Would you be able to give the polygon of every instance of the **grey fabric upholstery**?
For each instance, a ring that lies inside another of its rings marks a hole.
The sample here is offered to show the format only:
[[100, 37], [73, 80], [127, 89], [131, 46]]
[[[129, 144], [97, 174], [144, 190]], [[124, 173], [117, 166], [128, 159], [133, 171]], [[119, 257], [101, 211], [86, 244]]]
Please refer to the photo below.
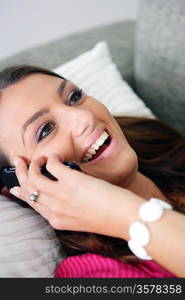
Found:
[[185, 33], [185, 0], [170, 0], [166, 1], [162, 0], [157, 0], [153, 1], [143, 0], [140, 9], [137, 30], [137, 40], [135, 54], [135, 79], [136, 91], [139, 95], [158, 117], [168, 122], [180, 130], [185, 134]]
[[81, 33], [72, 35], [28, 50], [6, 59], [0, 62], [0, 70], [7, 66], [14, 64], [20, 64], [25, 63], [38, 65], [44, 67], [51, 69], [57, 67], [63, 63], [79, 55], [85, 51], [92, 48], [97, 42], [103, 40], [107, 41], [111, 51], [111, 55], [113, 58], [124, 78], [126, 80], [131, 84], [132, 83], [133, 67], [133, 59], [135, 28], [135, 22], [123, 22], [104, 26]]

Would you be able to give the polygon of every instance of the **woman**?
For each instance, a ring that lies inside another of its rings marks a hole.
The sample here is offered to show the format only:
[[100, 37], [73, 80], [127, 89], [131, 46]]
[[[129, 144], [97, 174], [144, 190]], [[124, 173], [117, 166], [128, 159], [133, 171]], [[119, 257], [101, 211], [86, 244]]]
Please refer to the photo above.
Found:
[[[183, 230], [185, 223], [184, 213], [185, 209], [185, 159], [184, 155], [185, 139], [175, 130], [160, 120], [141, 118], [127, 117], [115, 119], [102, 103], [88, 96], [71, 82], [50, 71], [32, 66], [19, 66], [6, 69], [0, 73], [1, 108], [0, 112], [1, 124], [0, 140], [1, 144], [1, 166], [15, 165], [20, 187], [11, 188], [12, 194], [27, 202], [48, 221], [56, 230], [68, 255], [72, 256], [73, 268], [76, 260], [82, 259], [82, 266], [91, 258], [98, 260], [104, 259], [112, 269], [109, 275], [115, 277], [112, 272], [116, 261], [116, 268], [125, 268], [129, 266], [135, 270], [138, 277], [180, 277], [185, 275], [184, 270], [185, 262], [183, 252], [185, 241]], [[138, 210], [152, 197], [163, 200], [173, 206], [174, 210], [166, 209], [156, 222], [147, 222], [149, 241], [135, 251], [131, 244], [126, 244], [130, 239], [129, 230], [134, 222], [139, 220]], [[54, 181], [47, 178], [40, 173], [40, 167], [45, 164], [50, 173], [54, 175], [58, 180]], [[138, 249], [146, 252], [146, 259], [152, 258], [157, 263], [139, 259], [133, 255], [131, 251], [138, 253]], [[82, 172], [70, 169], [63, 165], [62, 161], [72, 161], [79, 165]], [[65, 276], [61, 270], [65, 270], [65, 265], [61, 264], [56, 274], [61, 277]], [[93, 270], [95, 276], [103, 277], [101, 270]], [[86, 271], [78, 277], [89, 277], [90, 273]], [[63, 262], [71, 268], [70, 258]], [[120, 276], [127, 277], [128, 273], [120, 271]], [[165, 269], [160, 269], [160, 265]]]

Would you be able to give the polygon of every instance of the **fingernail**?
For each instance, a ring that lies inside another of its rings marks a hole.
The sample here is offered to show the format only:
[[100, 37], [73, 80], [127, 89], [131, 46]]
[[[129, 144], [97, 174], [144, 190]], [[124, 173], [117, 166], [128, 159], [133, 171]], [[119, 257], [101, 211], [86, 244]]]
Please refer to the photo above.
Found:
[[17, 156], [16, 158], [15, 156], [14, 161], [15, 166], [17, 166], [19, 162], [19, 158]]
[[10, 189], [9, 192], [15, 196], [18, 197], [20, 194], [20, 188], [18, 187], [14, 187]]

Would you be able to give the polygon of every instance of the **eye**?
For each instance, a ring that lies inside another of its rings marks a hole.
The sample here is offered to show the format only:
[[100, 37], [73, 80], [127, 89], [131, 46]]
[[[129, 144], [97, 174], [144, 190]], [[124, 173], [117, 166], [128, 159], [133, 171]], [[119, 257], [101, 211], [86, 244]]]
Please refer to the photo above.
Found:
[[47, 136], [52, 132], [55, 126], [55, 124], [51, 122], [48, 122], [44, 124], [39, 130], [37, 136], [37, 142], [39, 142]]
[[70, 106], [75, 104], [76, 102], [80, 101], [80, 100], [82, 97], [82, 89], [76, 89], [78, 90], [74, 90], [70, 95], [68, 99], [68, 105], [70, 105]]

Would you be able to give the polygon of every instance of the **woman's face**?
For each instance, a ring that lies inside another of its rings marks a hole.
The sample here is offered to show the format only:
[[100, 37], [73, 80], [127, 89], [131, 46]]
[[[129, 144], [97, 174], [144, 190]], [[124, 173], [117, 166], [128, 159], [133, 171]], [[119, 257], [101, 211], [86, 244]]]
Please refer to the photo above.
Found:
[[[116, 184], [122, 183], [125, 187], [132, 181], [137, 172], [137, 157], [135, 153], [128, 143], [118, 124], [103, 104], [82, 92], [72, 82], [56, 77], [40, 74], [35, 74], [27, 77], [3, 90], [0, 109], [1, 131], [0, 135], [1, 145], [4, 152], [8, 154], [11, 165], [14, 165], [13, 160], [14, 156], [18, 155], [24, 157], [28, 163], [33, 160], [41, 156], [47, 156], [52, 153], [56, 153], [66, 161], [72, 161], [78, 164], [83, 172], [106, 180]], [[109, 138], [104, 142], [107, 136], [105, 133], [101, 140], [103, 144], [97, 150], [97, 141], [104, 132], [108, 133]], [[86, 153], [91, 151], [93, 155], [89, 162]], [[95, 150], [97, 158], [94, 156]]]

